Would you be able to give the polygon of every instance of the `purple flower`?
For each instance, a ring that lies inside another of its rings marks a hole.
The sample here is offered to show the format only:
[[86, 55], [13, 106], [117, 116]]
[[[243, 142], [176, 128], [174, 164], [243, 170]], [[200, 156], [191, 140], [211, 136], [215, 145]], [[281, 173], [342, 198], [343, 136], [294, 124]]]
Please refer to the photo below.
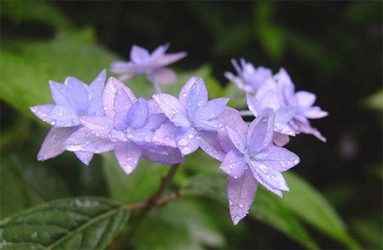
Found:
[[233, 112], [230, 119], [227, 118], [227, 126], [218, 132], [222, 147], [227, 153], [221, 164], [220, 169], [228, 175], [227, 186], [230, 214], [234, 224], [237, 224], [240, 220], [246, 216], [254, 199], [257, 188], [259, 183], [270, 191], [282, 197], [282, 191], [290, 191], [284, 178], [281, 173], [298, 164], [300, 160], [297, 155], [284, 148], [273, 145], [274, 113], [272, 110], [257, 117], [248, 127], [239, 115], [237, 115]]
[[155, 130], [167, 119], [164, 114], [152, 111], [155, 106], [154, 101], [149, 102], [142, 98], [137, 98], [130, 89], [117, 79], [111, 77], [106, 84], [103, 96], [104, 115], [83, 116], [79, 119], [84, 126], [71, 135], [69, 139], [65, 142], [66, 149], [73, 152], [82, 151], [96, 153], [101, 153], [113, 150], [119, 164], [124, 171], [129, 174], [135, 169], [141, 156], [142, 156], [152, 161], [167, 164], [173, 164], [185, 161], [178, 150], [160, 145], [156, 145], [151, 141]]
[[226, 105], [229, 99], [227, 98], [219, 98], [208, 101], [208, 96], [206, 86], [201, 78], [191, 77], [182, 88], [179, 95], [179, 99], [171, 95], [163, 93], [153, 95], [153, 98], [157, 103], [159, 107], [168, 118], [170, 122], [164, 124], [156, 133], [154, 139], [159, 142], [168, 145], [178, 147], [183, 155], [188, 155], [195, 151], [200, 147], [209, 154], [211, 146], [217, 143], [214, 140], [216, 131], [224, 125], [224, 124], [217, 119], [218, 115], [227, 108]]
[[[40, 161], [55, 157], [64, 151], [64, 144], [67, 138], [81, 127], [81, 123], [79, 119], [82, 115], [99, 115], [103, 114], [102, 101], [102, 97], [106, 76], [106, 70], [104, 70], [88, 85], [74, 77], [67, 77], [63, 85], [50, 80], [50, 87], [54, 104], [50, 104], [38, 105], [30, 108], [33, 113], [42, 120], [54, 126], [49, 132], [42, 145], [37, 157]], [[94, 154], [86, 152], [79, 151], [75, 154], [83, 163], [88, 164]]]
[[282, 106], [293, 106], [297, 107], [297, 111], [293, 118], [289, 123], [289, 126], [294, 130], [296, 134], [301, 133], [312, 134], [317, 137], [320, 141], [326, 142], [326, 138], [321, 135], [319, 131], [312, 127], [308, 119], [315, 119], [322, 118], [328, 115], [328, 112], [322, 110], [317, 106], [313, 106], [316, 99], [315, 94], [305, 91], [301, 91], [295, 92], [295, 87], [290, 78], [287, 72], [282, 68], [279, 73], [274, 76], [278, 84], [278, 90], [279, 100]]
[[112, 63], [110, 72], [120, 74], [122, 75], [118, 78], [122, 81], [124, 81], [135, 77], [140, 74], [146, 74], [149, 81], [155, 84], [161, 84], [174, 83], [176, 79], [176, 76], [173, 70], [164, 67], [179, 60], [186, 56], [186, 52], [181, 52], [169, 54], [164, 54], [170, 45], [166, 44], [159, 47], [150, 54], [147, 50], [141, 47], [134, 45], [130, 52], [130, 57], [131, 61], [127, 62], [122, 62], [120, 61]]
[[231, 60], [239, 76], [235, 76], [230, 72], [225, 72], [225, 77], [236, 84], [239, 88], [243, 90], [247, 93], [256, 93], [259, 88], [266, 79], [272, 77], [272, 70], [268, 69], [261, 66], [256, 68], [250, 63], [246, 63], [245, 59], [241, 59], [242, 70], [235, 60]]

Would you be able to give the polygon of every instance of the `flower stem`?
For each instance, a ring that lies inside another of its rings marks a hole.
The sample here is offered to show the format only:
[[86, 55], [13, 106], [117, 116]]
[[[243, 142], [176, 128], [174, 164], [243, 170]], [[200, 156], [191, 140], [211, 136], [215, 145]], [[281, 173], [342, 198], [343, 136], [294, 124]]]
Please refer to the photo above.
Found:
[[[179, 191], [172, 194], [168, 196], [163, 199], [160, 198], [170, 184], [176, 173], [180, 165], [179, 164], [175, 164], [171, 166], [169, 171], [165, 177], [163, 177], [161, 184], [157, 190], [154, 195], [144, 202], [135, 204], [138, 207], [142, 207], [142, 209], [133, 223], [129, 232], [126, 237], [126, 242], [130, 242], [132, 238], [137, 231], [138, 227], [142, 224], [142, 222], [148, 213], [155, 207], [161, 206], [183, 195], [183, 192]], [[132, 206], [131, 209], [135, 209]]]

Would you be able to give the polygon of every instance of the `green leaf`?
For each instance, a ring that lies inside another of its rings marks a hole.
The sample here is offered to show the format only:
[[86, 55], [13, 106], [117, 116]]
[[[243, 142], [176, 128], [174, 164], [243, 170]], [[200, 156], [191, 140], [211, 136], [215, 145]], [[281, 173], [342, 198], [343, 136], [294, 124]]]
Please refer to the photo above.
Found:
[[364, 105], [368, 108], [373, 109], [379, 111], [383, 111], [383, 89], [382, 89], [367, 97], [364, 101]]
[[111, 62], [119, 58], [95, 43], [93, 29], [85, 29], [78, 31], [65, 31], [58, 33], [54, 40], [50, 41], [35, 42], [15, 41], [1, 43], [1, 56], [0, 61], [2, 69], [0, 73], [1, 86], [0, 91], [0, 98], [12, 106], [19, 111], [37, 120], [32, 114], [28, 108], [31, 106], [47, 103], [52, 103], [48, 81], [53, 80], [57, 82], [63, 82], [67, 76], [73, 76], [81, 80], [86, 83], [90, 83], [100, 72], [102, 69], [109, 68]]
[[281, 200], [285, 207], [289, 209], [299, 216], [305, 221], [324, 233], [347, 246], [347, 247], [355, 249], [360, 247], [348, 233], [343, 222], [331, 205], [325, 198], [305, 181], [291, 172], [286, 172], [284, 175], [290, 188], [290, 192], [286, 192]]
[[1, 218], [5, 217], [46, 201], [67, 196], [71, 193], [70, 192], [60, 176], [57, 176], [52, 169], [46, 168], [46, 164], [41, 164], [36, 162], [35, 157], [25, 152], [22, 156], [18, 153], [2, 150], [0, 155], [1, 159], [1, 163], [0, 174], [1, 178], [0, 187], [0, 212]]
[[129, 216], [129, 212], [122, 209], [121, 205], [105, 198], [97, 197], [76, 197], [56, 200], [25, 211], [14, 216], [6, 218], [0, 222], [0, 244], [5, 249], [101, 249], [106, 248], [126, 222]]

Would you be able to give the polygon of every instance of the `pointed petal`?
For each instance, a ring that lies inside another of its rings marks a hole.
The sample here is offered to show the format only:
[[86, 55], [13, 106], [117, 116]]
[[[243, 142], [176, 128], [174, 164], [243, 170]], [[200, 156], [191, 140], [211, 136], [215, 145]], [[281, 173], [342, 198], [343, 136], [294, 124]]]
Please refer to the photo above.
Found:
[[133, 45], [131, 50], [130, 53], [130, 57], [131, 61], [135, 63], [136, 64], [141, 64], [146, 62], [150, 59], [150, 55], [148, 51], [144, 48], [136, 45]]
[[120, 61], [118, 61], [111, 64], [111, 71], [112, 73], [121, 74], [126, 73], [130, 75], [132, 76], [130, 77], [134, 77], [134, 64], [130, 62]]
[[167, 147], [158, 145], [155, 145], [151, 143], [147, 143], [149, 144], [145, 144], [141, 145], [142, 152], [142, 156], [146, 159], [151, 161], [154, 162], [162, 164], [175, 164], [183, 162], [187, 159], [186, 158], [182, 156], [182, 155], [178, 148]]
[[200, 145], [201, 149], [207, 154], [213, 158], [217, 159], [217, 160], [221, 161], [223, 160], [225, 156], [225, 152], [222, 148], [221, 144], [218, 140], [217, 133], [212, 131], [199, 131], [199, 135], [201, 136], [201, 140]]
[[49, 132], [45, 138], [37, 157], [38, 161], [43, 161], [54, 157], [59, 155], [64, 152], [64, 142], [80, 127], [70, 127], [66, 128], [52, 128]]
[[60, 105], [56, 105], [48, 114], [47, 117], [48, 117], [55, 121], [50, 123], [56, 127], [69, 127], [76, 126], [80, 125], [80, 120], [79, 122], [78, 116], [73, 109], [67, 106]]
[[89, 165], [90, 162], [93, 157], [94, 154], [89, 152], [85, 152], [77, 151], [78, 152], [74, 152], [77, 158], [86, 165]]
[[258, 183], [252, 175], [250, 171], [246, 169], [246, 171], [240, 178], [236, 179], [229, 176], [227, 182], [227, 189], [229, 204], [229, 208], [231, 217], [234, 224], [235, 225], [246, 216], [254, 200], [258, 185]]
[[271, 144], [273, 139], [274, 121], [275, 116], [273, 110], [263, 114], [255, 119], [250, 125], [247, 134], [247, 144], [251, 152], [255, 153], [261, 150], [265, 147]]
[[94, 115], [103, 115], [103, 101], [102, 97], [106, 79], [106, 71], [105, 69], [100, 72], [100, 73], [92, 82], [88, 87], [89, 105], [87, 114]]
[[229, 100], [229, 98], [219, 98], [209, 101], [198, 110], [195, 116], [195, 120], [209, 120], [217, 118], [227, 107], [228, 106], [226, 106]]
[[65, 141], [64, 145], [66, 150], [71, 151], [83, 151], [93, 153], [101, 153], [110, 151], [114, 148], [114, 143], [109, 140], [98, 137], [94, 134], [86, 127], [82, 127], [75, 132]]
[[126, 174], [130, 174], [136, 167], [138, 164], [139, 160], [141, 156], [141, 150], [137, 145], [132, 142], [127, 141], [129, 142], [118, 142], [115, 144], [114, 151], [115, 156], [120, 166], [125, 172]]
[[284, 146], [290, 141], [290, 137], [288, 135], [279, 133], [278, 132], [274, 132], [273, 139], [274, 144], [278, 146]]
[[281, 173], [266, 165], [261, 162], [254, 161], [250, 161], [249, 164], [252, 173], [255, 179], [261, 184], [268, 190], [272, 192], [281, 197], [282, 197], [282, 192], [280, 191], [289, 191], [289, 189], [285, 180]]
[[193, 128], [190, 128], [176, 135], [177, 145], [183, 156], [189, 155], [198, 149], [200, 145], [200, 138], [197, 131]]
[[170, 119], [176, 114], [177, 114], [184, 116], [187, 120], [187, 116], [188, 117], [186, 108], [184, 106], [178, 99], [171, 95], [163, 93], [161, 93], [153, 95], [153, 98], [157, 103], [165, 115]]
[[88, 85], [87, 85], [81, 81], [74, 77], [67, 77], [65, 81], [67, 99], [70, 105], [73, 109], [74, 110], [80, 113], [86, 112], [88, 108], [89, 103], [88, 90]]
[[243, 139], [245, 140], [248, 127], [248, 126], [243, 119], [237, 110], [232, 108], [227, 107], [224, 110], [218, 117], [218, 120], [224, 123], [228, 126], [229, 126], [240, 134]]
[[164, 55], [169, 46], [169, 43], [165, 43], [167, 44], [161, 45], [154, 50], [151, 54], [151, 58], [154, 58]]
[[180, 130], [180, 127], [175, 126], [172, 122], [168, 121], [162, 124], [154, 133], [153, 138], [152, 137], [153, 142], [164, 146], [168, 146], [170, 147], [177, 148], [177, 145], [176, 136]]
[[244, 158], [242, 154], [237, 150], [232, 150], [227, 153], [219, 168], [221, 170], [233, 178], [236, 179], [241, 178], [244, 173], [247, 164], [244, 160]]
[[328, 115], [328, 112], [321, 110], [318, 106], [314, 106], [303, 110], [302, 112], [301, 110], [301, 114], [308, 118], [313, 119], [323, 118], [324, 117]]
[[166, 66], [175, 62], [185, 57], [188, 54], [185, 52], [179, 52], [175, 53], [165, 54], [164, 55], [156, 57], [151, 59], [148, 65], [149, 67], [154, 68], [160, 68]]
[[299, 91], [295, 93], [295, 95], [298, 101], [299, 105], [299, 106], [304, 107], [311, 107], [314, 103], [316, 99], [316, 95], [310, 92], [304, 91]]
[[132, 102], [136, 101], [137, 99], [136, 97], [130, 89], [119, 80], [113, 77], [110, 77], [105, 86], [105, 88], [103, 94], [103, 103], [105, 114], [110, 117], [114, 117], [114, 109], [115, 105], [114, 105], [116, 94], [118, 89], [121, 88], [124, 90], [128, 97], [128, 99]]
[[114, 124], [112, 119], [106, 116], [81, 116], [80, 119], [81, 123], [97, 136], [106, 138], [108, 134], [112, 129]]
[[198, 79], [198, 77], [194, 77], [194, 76], [190, 78], [186, 82], [181, 89], [179, 94], [179, 98], [180, 102], [186, 105], [187, 101], [188, 94], [190, 91], [190, 90], [194, 84]]
[[231, 126], [226, 126], [225, 129], [231, 141], [234, 145], [240, 152], [244, 152], [245, 148], [246, 148], [246, 144], [244, 138], [235, 130], [230, 127]]
[[31, 111], [39, 118], [45, 122], [52, 124], [50, 125], [55, 125], [55, 119], [52, 118], [46, 115], [50, 114], [48, 113], [56, 106], [53, 104], [42, 104], [44, 105], [39, 105], [31, 107], [30, 108]]
[[254, 156], [257, 162], [261, 162], [277, 171], [282, 172], [287, 170], [297, 165], [300, 161], [299, 157], [295, 154], [288, 150], [284, 148], [272, 145], [271, 145]]
[[69, 101], [68, 103], [67, 96], [66, 87], [64, 84], [58, 83], [54, 81], [49, 81], [50, 88], [52, 97], [55, 104], [60, 105], [69, 106]]

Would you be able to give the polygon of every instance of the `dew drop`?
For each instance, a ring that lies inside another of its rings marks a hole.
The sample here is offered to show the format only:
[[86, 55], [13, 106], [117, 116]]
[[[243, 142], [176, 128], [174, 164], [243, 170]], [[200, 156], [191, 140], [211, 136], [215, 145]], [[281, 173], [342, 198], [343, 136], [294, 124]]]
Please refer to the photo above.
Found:
[[132, 159], [132, 157], [128, 157], [127, 156], [126, 161], [131, 161]]
[[245, 206], [243, 202], [240, 202], [239, 205], [240, 208], [243, 208]]
[[187, 144], [187, 140], [186, 139], [183, 139], [179, 140], [178, 144], [181, 146], [186, 146]]
[[106, 107], [103, 108], [105, 112], [106, 111], [109, 109]]
[[33, 112], [37, 112], [38, 108], [36, 107], [32, 107], [31, 110]]
[[233, 169], [233, 165], [230, 165], [229, 168], [232, 169]]
[[266, 179], [270, 179], [270, 175], [268, 174], [265, 175]]
[[230, 198], [229, 200], [229, 205], [232, 205], [233, 203], [233, 202]]
[[53, 126], [57, 123], [54, 121], [50, 122], [51, 125]]
[[198, 107], [202, 106], [203, 103], [201, 101], [197, 103], [197, 106], [200, 106]]
[[193, 134], [189, 134], [188, 137], [189, 138], [191, 139], [195, 137], [194, 136]]

